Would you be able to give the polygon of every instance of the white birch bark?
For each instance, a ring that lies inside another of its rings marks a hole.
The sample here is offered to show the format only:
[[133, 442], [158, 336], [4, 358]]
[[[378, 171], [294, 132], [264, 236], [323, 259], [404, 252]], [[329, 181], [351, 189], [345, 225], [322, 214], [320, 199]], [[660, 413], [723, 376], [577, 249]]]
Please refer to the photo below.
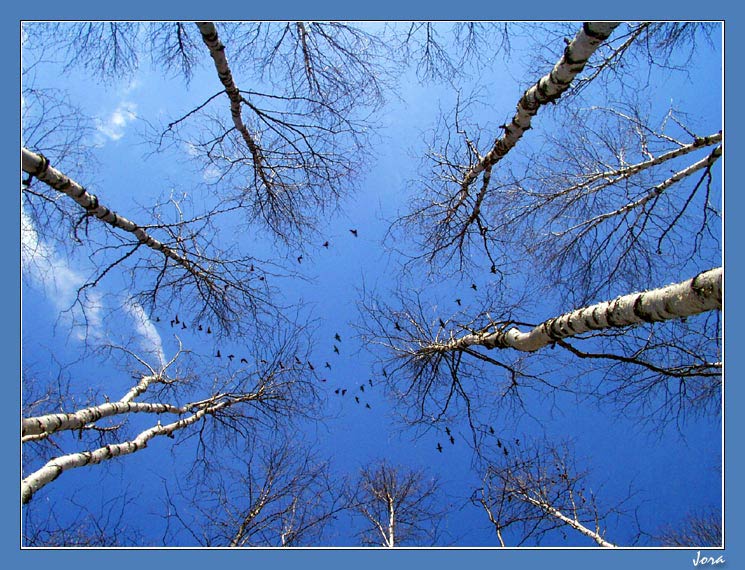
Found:
[[722, 133], [718, 132], [708, 136], [695, 139], [693, 143], [685, 145], [651, 159], [638, 163], [614, 170], [610, 170], [591, 174], [583, 181], [566, 188], [555, 194], [549, 194], [546, 198], [552, 200], [561, 196], [582, 190], [589, 192], [596, 192], [606, 187], [627, 179], [639, 173], [679, 157], [684, 156], [701, 148], [722, 142]]
[[219, 78], [224, 87], [230, 101], [230, 111], [233, 124], [243, 139], [251, 154], [257, 175], [261, 178], [267, 190], [271, 190], [272, 186], [264, 171], [265, 165], [263, 154], [251, 135], [242, 118], [241, 111], [241, 105], [243, 98], [235, 82], [225, 54], [225, 47], [220, 40], [214, 22], [196, 22], [202, 37], [203, 41], [209, 50]]
[[540, 501], [528, 496], [523, 496], [524, 500], [547, 513], [549, 515], [561, 521], [567, 525], [573, 528], [582, 534], [590, 538], [600, 546], [607, 548], [616, 548], [616, 545], [607, 541], [597, 532], [590, 530], [575, 519], [565, 515], [547, 503]]
[[[504, 127], [504, 134], [496, 140], [490, 151], [474, 166], [465, 173], [461, 182], [461, 196], [457, 208], [462, 204], [468, 194], [470, 186], [481, 172], [499, 162], [515, 146], [522, 136], [531, 126], [532, 117], [536, 115], [539, 109], [546, 104], [555, 101], [567, 90], [573, 80], [584, 68], [589, 58], [610, 35], [620, 22], [586, 22], [566, 49], [562, 57], [549, 74], [542, 77], [524, 93], [518, 103], [516, 113], [510, 123]], [[486, 188], [482, 188], [476, 204], [482, 201]], [[475, 219], [477, 213], [471, 217]]]
[[143, 431], [132, 440], [104, 446], [94, 450], [67, 454], [53, 459], [21, 481], [21, 496], [23, 505], [28, 503], [36, 492], [59, 477], [63, 472], [76, 468], [100, 463], [121, 456], [137, 452], [147, 447], [149, 441], [157, 436], [171, 436], [178, 430], [183, 429], [195, 423], [208, 414], [214, 414], [225, 408], [244, 402], [257, 399], [260, 394], [247, 394], [236, 396], [224, 394], [219, 394], [206, 400], [186, 405], [182, 408], [176, 408], [184, 413], [192, 412], [190, 416], [186, 417], [165, 425], [160, 424]]
[[595, 330], [631, 326], [647, 322], [656, 322], [687, 317], [713, 310], [722, 310], [722, 279], [723, 271], [720, 267], [703, 272], [691, 279], [656, 289], [622, 296], [616, 299], [577, 309], [546, 321], [525, 333], [514, 327], [505, 331], [473, 333], [452, 340], [446, 343], [435, 343], [424, 348], [421, 352], [438, 352], [455, 351], [477, 345], [489, 348], [512, 349], [528, 352], [536, 351], [558, 340]]
[[702, 169], [711, 167], [722, 155], [722, 146], [718, 146], [709, 155], [686, 168], [678, 172], [650, 190], [647, 194], [636, 200], [628, 203], [614, 211], [604, 213], [560, 232], [555, 232], [555, 235], [562, 235], [573, 231], [580, 228], [591, 228], [596, 226], [605, 220], [616, 216], [625, 214], [632, 210], [643, 206], [660, 195], [676, 183]]
[[184, 414], [188, 410], [167, 404], [156, 403], [126, 402], [110, 402], [90, 407], [71, 413], [60, 413], [26, 418], [22, 420], [22, 437], [53, 433], [59, 431], [80, 429], [87, 425], [104, 418], [127, 413], [150, 413], [161, 414], [165, 413]]
[[22, 167], [23, 171], [35, 177], [55, 190], [65, 194], [71, 198], [88, 213], [113, 227], [123, 230], [135, 236], [140, 243], [164, 255], [196, 277], [209, 280], [209, 276], [202, 271], [197, 265], [163, 243], [149, 235], [145, 230], [130, 220], [114, 212], [100, 203], [97, 196], [88, 192], [84, 187], [50, 165], [48, 159], [42, 155], [33, 152], [22, 147]]

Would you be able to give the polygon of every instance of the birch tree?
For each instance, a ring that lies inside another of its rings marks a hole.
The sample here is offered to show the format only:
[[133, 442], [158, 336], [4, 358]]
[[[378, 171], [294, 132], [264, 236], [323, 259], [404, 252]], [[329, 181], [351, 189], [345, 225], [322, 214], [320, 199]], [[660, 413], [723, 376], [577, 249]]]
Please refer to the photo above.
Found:
[[[347, 507], [340, 484], [332, 475], [329, 462], [318, 459], [311, 450], [298, 447], [297, 438], [290, 438], [282, 434], [266, 441], [253, 437], [242, 443], [228, 459], [217, 464], [212, 461], [208, 470], [192, 484], [166, 483], [166, 515], [169, 525], [167, 543], [172, 543], [178, 535], [185, 535], [188, 544], [210, 547], [298, 547], [323, 543], [324, 531]], [[177, 488], [176, 496], [172, 496], [171, 486]], [[176, 499], [185, 505], [179, 509]]]
[[[363, 335], [370, 346], [384, 350], [382, 360], [388, 371], [388, 384], [409, 411], [408, 418], [415, 423], [435, 423], [449, 413], [465, 414], [475, 435], [483, 429], [475, 411], [500, 408], [525, 411], [521, 394], [527, 391], [584, 391], [583, 383], [570, 383], [564, 362], [587, 365], [592, 361], [608, 368], [620, 366], [615, 379], [604, 377], [608, 384], [602, 392], [627, 406], [647, 401], [654, 411], [668, 420], [687, 406], [717, 407], [722, 365], [717, 331], [718, 319], [709, 322], [707, 313], [718, 314], [722, 306], [722, 268], [714, 268], [685, 281], [579, 308], [537, 323], [522, 322], [515, 314], [519, 306], [505, 308], [505, 318], [494, 318], [490, 309], [471, 321], [462, 321], [463, 314], [439, 316], [422, 299], [401, 295], [399, 306], [386, 305], [371, 295], [361, 304], [364, 317]], [[665, 333], [665, 329], [689, 326], [679, 321], [698, 316], [698, 320], [690, 325], [692, 333], [676, 331], [673, 340]], [[505, 376], [502, 382], [494, 382], [495, 371]], [[542, 361], [535, 357], [548, 349], [550, 353]], [[558, 348], [569, 358], [565, 361], [553, 350]], [[661, 391], [662, 401], [652, 405]], [[706, 330], [713, 330], [713, 337], [707, 335]]]
[[500, 457], [486, 467], [482, 488], [477, 490], [471, 498], [472, 504], [483, 509], [494, 529], [499, 546], [521, 546], [532, 543], [543, 544], [545, 540], [556, 544], [556, 535], [560, 532], [566, 540], [566, 533], [571, 533], [585, 541], [588, 546], [614, 548], [619, 546], [607, 538], [604, 526], [608, 517], [622, 514], [624, 509], [622, 504], [612, 509], [602, 510], [597, 491], [593, 489], [586, 473], [578, 471], [566, 445], [560, 446], [520, 444], [519, 440], [499, 444]]
[[[211, 453], [220, 437], [230, 440], [243, 437], [262, 426], [276, 426], [280, 419], [297, 420], [313, 413], [316, 397], [314, 384], [306, 377], [307, 369], [296, 364], [293, 341], [278, 344], [267, 342], [265, 348], [256, 353], [265, 355], [226, 374], [224, 370], [216, 376], [212, 386], [200, 379], [201, 374], [210, 375], [209, 369], [203, 370], [195, 377], [182, 371], [172, 371], [176, 363], [184, 355], [180, 352], [158, 369], [124, 348], [144, 369], [133, 386], [118, 399], [64, 412], [42, 414], [23, 418], [21, 440], [24, 447], [50, 441], [63, 453], [29, 469], [21, 483], [22, 503], [27, 503], [42, 489], [68, 471], [107, 462], [119, 457], [143, 451], [154, 438], [166, 437], [174, 439], [196, 430], [199, 434], [198, 463]], [[82, 437], [83, 432], [108, 431], [108, 441], [100, 446], [77, 451], [76, 436]], [[178, 393], [191, 394], [190, 400], [178, 402]], [[275, 349], [270, 354], [265, 351], [270, 347]]]
[[442, 509], [437, 506], [439, 487], [437, 479], [429, 477], [423, 472], [392, 466], [383, 461], [365, 467], [361, 470], [350, 500], [350, 508], [361, 516], [366, 526], [359, 536], [362, 544], [369, 546], [381, 546], [389, 548], [406, 545], [419, 545], [432, 544], [436, 541], [437, 525]]

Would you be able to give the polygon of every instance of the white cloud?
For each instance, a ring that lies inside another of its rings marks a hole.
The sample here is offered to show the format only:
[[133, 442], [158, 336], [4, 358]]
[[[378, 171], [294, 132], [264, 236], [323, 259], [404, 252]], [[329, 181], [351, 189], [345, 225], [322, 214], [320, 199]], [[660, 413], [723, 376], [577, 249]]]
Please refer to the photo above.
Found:
[[134, 323], [136, 331], [140, 339], [140, 346], [143, 352], [147, 354], [151, 354], [157, 357], [159, 366], [165, 365], [165, 359], [161, 337], [154, 325], [140, 304], [133, 299], [129, 299], [124, 305], [124, 309], [132, 319]]
[[104, 119], [97, 119], [97, 130], [109, 139], [115, 141], [119, 140], [124, 136], [127, 125], [137, 118], [137, 107], [135, 103], [128, 101], [122, 101], [113, 112]]
[[23, 273], [42, 288], [46, 296], [60, 313], [64, 314], [75, 331], [75, 335], [79, 340], [103, 338], [103, 323], [101, 315], [103, 307], [102, 297], [98, 292], [89, 291], [81, 306], [75, 306], [71, 312], [80, 288], [86, 281], [84, 276], [69, 266], [67, 260], [58, 256], [54, 250], [40, 238], [32, 221], [22, 208], [21, 213], [21, 234], [22, 256], [21, 260]]

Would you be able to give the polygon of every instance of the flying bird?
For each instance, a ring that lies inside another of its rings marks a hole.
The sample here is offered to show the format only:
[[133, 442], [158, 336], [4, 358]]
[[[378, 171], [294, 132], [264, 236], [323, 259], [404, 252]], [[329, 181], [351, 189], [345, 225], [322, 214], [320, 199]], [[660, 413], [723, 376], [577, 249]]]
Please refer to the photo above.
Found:
[[447, 435], [449, 436], [451, 435], [451, 431], [450, 431], [449, 427], [446, 426], [445, 429]]
[[365, 387], [364, 384], [362, 385], [360, 385], [360, 389], [363, 393], [365, 391]]
[[382, 371], [384, 377], [387, 378], [388, 376], [388, 374], [386, 370], [384, 368]]
[[331, 367], [330, 363], [326, 362], [325, 363], [325, 368], [331, 369]]
[[372, 379], [368, 379], [368, 384], [369, 382], [370, 387], [373, 387], [373, 383]]
[[355, 397], [356, 404], [357, 402], [359, 405], [360, 401], [359, 398], [360, 397], [356, 396]]
[[394, 323], [394, 327], [397, 331], [401, 331], [402, 330], [398, 322], [399, 321], [395, 321]]
[[333, 349], [336, 354], [340, 354], [340, 352], [337, 346], [335, 344]]
[[520, 445], [520, 441], [521, 440], [517, 439], [516, 438], [515, 443], [518, 447]]
[[303, 257], [302, 255], [298, 256], [297, 259], [298, 263], [302, 263]]
[[371, 407], [369, 403], [367, 403], [365, 404], [366, 408], [371, 409]]
[[335, 394], [339, 394], [340, 393], [340, 389], [337, 388], [334, 392]]
[[495, 265], [491, 265], [491, 269], [490, 270], [492, 274], [496, 274], [497, 272], [496, 266]]
[[160, 317], [156, 317], [155, 322], [160, 322]]
[[508, 456], [508, 452], [509, 453], [506, 447], [503, 450], [504, 455], [507, 456]]
[[442, 453], [443, 449], [440, 443], [438, 442], [437, 446], [437, 450], [441, 453]]
[[199, 331], [203, 331], [203, 328], [201, 324], [199, 326], [198, 324], [198, 329]]
[[446, 325], [444, 321], [443, 321], [440, 317], [439, 322], [441, 328], [446, 328]]
[[502, 446], [501, 440], [497, 439], [497, 444], [500, 449]]
[[294, 357], [297, 364], [302, 364], [302, 363], [298, 357], [296, 356]]
[[187, 326], [185, 322], [183, 323], [182, 324], [182, 329], [187, 329]]
[[341, 342], [342, 339], [341, 338], [339, 334], [337, 333], [335, 333], [335, 337], [334, 337], [336, 341]]
[[228, 358], [231, 362], [235, 357], [235, 355], [231, 354], [230, 355], [229, 353]]
[[460, 306], [462, 305], [461, 300], [462, 299], [458, 298], [454, 300], [456, 301], [455, 302]]
[[242, 363], [248, 364], [248, 362], [246, 358], [241, 358], [240, 361]]
[[358, 237], [358, 230], [356, 229], [352, 229], [348, 230], [355, 236], [353, 237]]
[[322, 245], [322, 247], [328, 248], [329, 246], [329, 241], [325, 241]]
[[170, 325], [173, 329], [174, 324], [174, 320], [171, 320], [170, 323]]
[[220, 350], [218, 348], [216, 355], [217, 358], [220, 358], [221, 356]]
[[347, 390], [348, 389], [342, 389], [341, 393], [343, 397], [346, 394]]
[[307, 362], [309, 367], [311, 371], [314, 371], [315, 369], [311, 362], [309, 361]]
[[174, 320], [175, 324], [180, 324], [180, 322], [178, 316], [179, 315], [176, 315]]
[[490, 434], [494, 435], [495, 433], [494, 429], [491, 425], [489, 428], [489, 430]]
[[472, 282], [471, 287], [474, 291], [477, 291], [477, 287], [475, 283], [473, 283]]
[[453, 444], [454, 446], [455, 441], [453, 436], [451, 435], [449, 439], [450, 439], [451, 444]]
[[207, 330], [207, 334], [212, 334], [211, 328], [208, 326]]

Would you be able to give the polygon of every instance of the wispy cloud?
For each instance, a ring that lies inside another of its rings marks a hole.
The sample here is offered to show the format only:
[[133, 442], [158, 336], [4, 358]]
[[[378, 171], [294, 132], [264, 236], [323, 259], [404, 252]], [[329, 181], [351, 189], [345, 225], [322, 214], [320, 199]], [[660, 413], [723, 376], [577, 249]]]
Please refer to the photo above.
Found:
[[139, 303], [133, 299], [129, 299], [124, 305], [124, 309], [133, 321], [135, 326], [135, 330], [138, 336], [141, 350], [145, 353], [154, 355], [158, 360], [158, 364], [162, 367], [165, 363], [165, 359], [161, 337], [151, 320]]
[[41, 286], [46, 296], [59, 312], [66, 315], [75, 331], [75, 336], [80, 340], [93, 338], [98, 339], [103, 338], [103, 323], [102, 318], [103, 302], [102, 297], [98, 292], [90, 291], [76, 308], [74, 305], [80, 288], [86, 281], [84, 275], [69, 266], [67, 260], [61, 257], [46, 243], [41, 239], [31, 220], [22, 208], [21, 219], [22, 270], [25, 275]]

